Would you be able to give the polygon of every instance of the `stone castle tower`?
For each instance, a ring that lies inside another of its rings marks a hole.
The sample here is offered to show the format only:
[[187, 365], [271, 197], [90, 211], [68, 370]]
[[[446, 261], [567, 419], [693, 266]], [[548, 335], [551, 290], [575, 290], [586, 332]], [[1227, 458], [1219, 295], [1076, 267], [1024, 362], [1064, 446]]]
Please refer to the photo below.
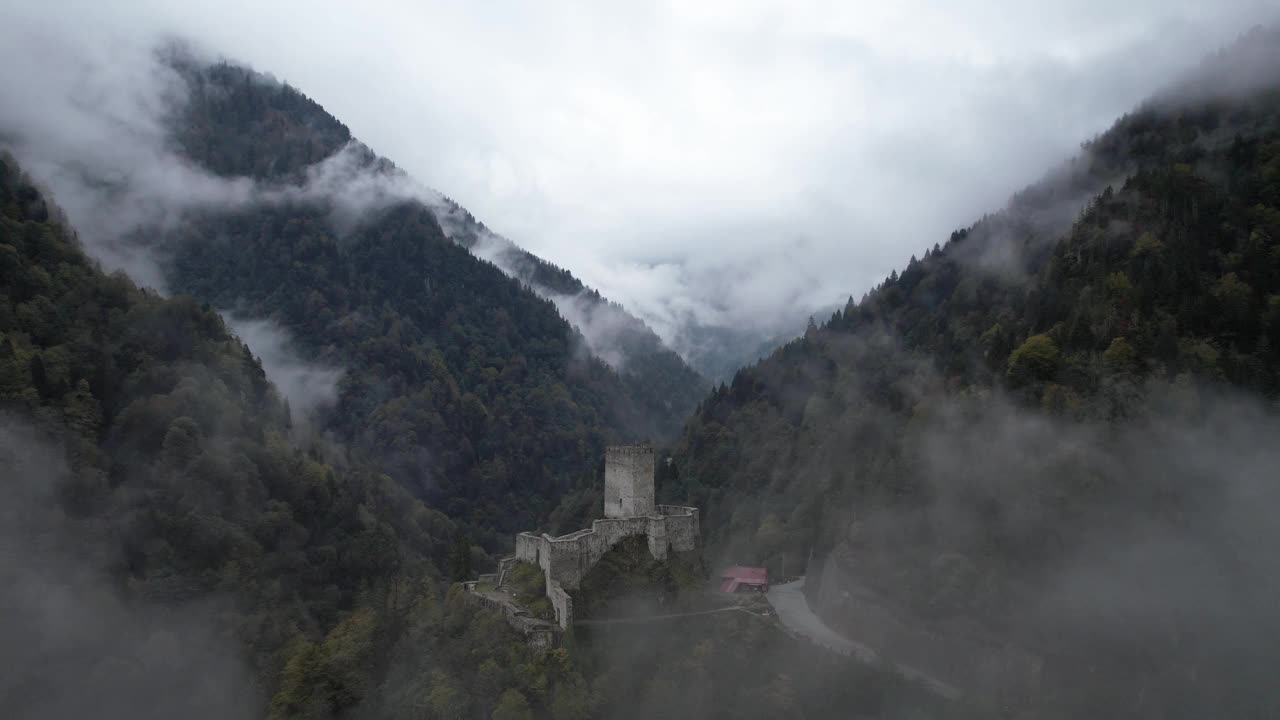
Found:
[[606, 451], [605, 466], [604, 518], [628, 518], [649, 516], [655, 514], [655, 493], [654, 486], [655, 468], [653, 447], [646, 445], [609, 446]]
[[517, 534], [515, 556], [502, 561], [497, 584], [502, 585], [506, 567], [512, 562], [521, 561], [537, 565], [543, 570], [546, 590], [560, 628], [567, 629], [573, 625], [573, 599], [569, 592], [578, 589], [583, 578], [610, 549], [627, 537], [645, 536], [651, 557], [663, 561], [672, 553], [696, 552], [701, 544], [698, 508], [655, 504], [655, 463], [653, 447], [645, 445], [610, 446], [606, 450], [604, 518], [593, 520], [591, 527], [557, 537], [529, 532]]

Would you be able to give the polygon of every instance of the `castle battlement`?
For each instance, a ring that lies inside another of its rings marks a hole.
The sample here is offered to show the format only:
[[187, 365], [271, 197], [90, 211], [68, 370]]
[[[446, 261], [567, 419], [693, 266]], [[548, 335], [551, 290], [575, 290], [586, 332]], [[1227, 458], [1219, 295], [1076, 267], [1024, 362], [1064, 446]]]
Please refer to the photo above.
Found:
[[672, 552], [688, 552], [698, 549], [700, 541], [699, 512], [697, 508], [654, 504], [654, 451], [649, 445], [610, 446], [606, 452], [604, 518], [594, 520], [591, 527], [557, 537], [524, 532], [517, 535], [515, 559], [535, 564], [542, 568], [546, 581], [547, 595], [555, 609], [557, 622], [562, 629], [572, 626], [572, 598], [567, 591], [577, 589], [586, 573], [615, 545], [624, 538], [641, 535], [646, 536], [650, 553], [655, 559], [663, 560]]

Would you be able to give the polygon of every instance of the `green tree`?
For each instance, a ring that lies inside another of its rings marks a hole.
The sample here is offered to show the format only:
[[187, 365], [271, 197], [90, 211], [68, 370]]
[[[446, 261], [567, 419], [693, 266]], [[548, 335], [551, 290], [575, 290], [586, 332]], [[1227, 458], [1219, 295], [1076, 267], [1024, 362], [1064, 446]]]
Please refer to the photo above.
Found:
[[44, 361], [41, 353], [37, 352], [32, 354], [29, 367], [31, 380], [34, 387], [42, 400], [47, 400], [55, 395], [53, 385], [50, 381]]
[[1133, 286], [1126, 274], [1122, 272], [1114, 272], [1107, 275], [1104, 280], [1104, 288], [1109, 299], [1115, 304], [1121, 306], [1125, 305], [1130, 301], [1133, 291]]
[[1137, 362], [1137, 352], [1123, 336], [1114, 338], [1103, 355], [1104, 361], [1108, 368], [1114, 372], [1126, 372], [1134, 369]]
[[30, 364], [23, 361], [12, 341], [7, 337], [0, 337], [0, 401], [17, 401], [31, 394], [31, 383]]
[[1008, 361], [1008, 377], [1016, 384], [1034, 381], [1042, 381], [1053, 377], [1059, 365], [1060, 353], [1058, 346], [1048, 335], [1040, 334], [1031, 336], [1012, 352]]
[[198, 425], [192, 418], [184, 416], [175, 419], [170, 425], [162, 442], [162, 451], [165, 457], [177, 467], [183, 467], [194, 459], [201, 452], [200, 443], [200, 430]]
[[75, 430], [85, 437], [96, 437], [102, 422], [102, 410], [97, 400], [92, 393], [86, 380], [80, 379], [77, 384], [75, 389], [64, 398], [64, 413], [68, 426]]
[[438, 720], [463, 720], [467, 715], [469, 704], [466, 694], [453, 678], [441, 671], [432, 672], [430, 689], [427, 699], [427, 705], [432, 717]]
[[472, 575], [471, 556], [471, 546], [468, 536], [461, 532], [456, 535], [450, 548], [447, 559], [447, 565], [450, 577], [455, 583], [471, 579]]
[[1211, 293], [1219, 304], [1225, 317], [1235, 330], [1244, 330], [1250, 321], [1251, 316], [1253, 289], [1234, 272], [1223, 275], [1215, 284]]
[[568, 682], [561, 682], [555, 688], [550, 708], [552, 719], [557, 720], [587, 720], [592, 717], [592, 708], [590, 692], [580, 683]]
[[504, 691], [501, 695], [491, 715], [492, 720], [532, 720], [534, 716], [527, 699], [518, 689], [511, 688]]

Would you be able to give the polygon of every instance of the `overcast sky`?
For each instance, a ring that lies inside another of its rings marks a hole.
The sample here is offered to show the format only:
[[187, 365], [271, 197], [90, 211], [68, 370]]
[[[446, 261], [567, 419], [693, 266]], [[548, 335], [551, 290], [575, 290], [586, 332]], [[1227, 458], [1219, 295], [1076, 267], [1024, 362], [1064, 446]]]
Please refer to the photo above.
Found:
[[688, 314], [724, 323], [751, 323], [857, 296], [907, 259], [1002, 203], [1170, 78], [1258, 22], [1275, 19], [1276, 3], [1247, 0], [1087, 0], [1068, 2], [902, 0], [897, 2], [742, 2], [617, 3], [507, 2], [170, 2], [164, 1], [32, 4], [20, 15], [68, 38], [119, 38], [128, 43], [171, 32], [288, 81], [316, 99], [378, 152], [468, 208], [494, 230], [578, 275], [668, 333]]

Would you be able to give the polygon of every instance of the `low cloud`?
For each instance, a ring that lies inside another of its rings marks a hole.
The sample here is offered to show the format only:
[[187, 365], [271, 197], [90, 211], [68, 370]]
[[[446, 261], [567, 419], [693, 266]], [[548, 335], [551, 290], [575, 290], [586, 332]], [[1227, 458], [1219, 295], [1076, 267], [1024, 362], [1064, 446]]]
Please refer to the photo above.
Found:
[[[1108, 706], [1151, 717], [1172, 715], [1170, 707], [1197, 717], [1210, 707], [1253, 708], [1275, 702], [1271, 679], [1259, 669], [1275, 665], [1280, 634], [1280, 566], [1273, 551], [1280, 533], [1268, 513], [1280, 500], [1274, 470], [1280, 458], [1273, 439], [1280, 428], [1274, 403], [1183, 378], [1173, 382], [1113, 378], [1100, 392], [1129, 404], [1124, 421], [1064, 417], [1031, 411], [997, 393], [950, 394], [929, 361], [886, 339], [870, 342], [837, 337], [828, 340], [842, 352], [873, 356], [911, 371], [889, 387], [864, 387], [848, 377], [833, 397], [814, 398], [805, 404], [805, 422], [813, 447], [795, 475], [820, 488], [836, 467], [844, 477], [845, 502], [827, 502], [821, 513], [821, 542], [835, 545], [811, 567], [812, 602], [828, 621], [892, 659], [912, 664], [963, 687], [997, 695], [1031, 687], [1039, 699], [1070, 686], [1076, 713]], [[860, 454], [882, 442], [901, 449], [887, 470], [878, 466], [889, 453], [863, 460]], [[913, 413], [889, 413], [872, 397], [893, 392]], [[905, 504], [882, 501], [885, 484], [916, 499]], [[736, 536], [744, 544], [755, 524], [749, 519]]]
[[586, 289], [576, 293], [558, 292], [534, 281], [535, 260], [509, 240], [493, 233], [477, 222], [464, 210], [443, 196], [428, 200], [446, 235], [466, 248], [476, 257], [493, 264], [509, 276], [521, 282], [538, 295], [553, 302], [560, 316], [577, 329], [582, 344], [576, 351], [593, 355], [619, 372], [626, 372], [631, 353], [643, 343], [644, 326], [622, 307]]
[[231, 329], [260, 361], [268, 379], [276, 386], [288, 402], [295, 421], [307, 418], [317, 409], [332, 405], [337, 400], [337, 385], [345, 371], [341, 369], [305, 362], [287, 331], [271, 320], [238, 318], [232, 314], [223, 313], [223, 317]]
[[251, 181], [216, 178], [170, 152], [164, 120], [186, 93], [180, 77], [156, 58], [154, 45], [142, 45], [122, 38], [98, 37], [37, 23], [19, 15], [8, 29], [21, 35], [0, 43], [0, 62], [7, 70], [0, 76], [5, 102], [0, 105], [0, 124], [10, 136], [8, 143], [26, 171], [52, 191], [54, 201], [63, 208], [87, 249], [110, 270], [124, 270], [140, 284], [165, 289], [161, 271], [149, 253], [121, 239], [140, 226], [168, 228], [188, 210], [213, 205], [237, 205], [248, 201], [254, 191]]
[[[123, 270], [140, 284], [167, 293], [161, 239], [196, 213], [238, 210], [265, 204], [314, 203], [327, 208], [335, 231], [347, 233], [372, 213], [408, 199], [431, 199], [436, 196], [354, 141], [307, 169], [299, 184], [273, 184], [216, 176], [198, 167], [174, 150], [166, 124], [186, 101], [187, 84], [163, 61], [157, 37], [147, 43], [131, 37], [95, 37], [56, 32], [29, 22], [30, 35], [0, 51], [0, 64], [30, 72], [4, 76], [6, 102], [0, 105], [0, 126], [8, 129], [7, 143], [29, 174], [51, 191], [51, 198], [62, 209], [89, 254], [111, 271]], [[267, 374], [291, 404], [295, 420], [303, 420], [317, 408], [334, 402], [342, 369], [305, 362], [285, 330], [270, 320], [225, 314], [228, 323], [261, 361]]]
[[[626, 10], [603, 6], [586, 11], [554, 2], [534, 10], [509, 7], [456, 9], [386, 1], [367, 7], [228, 3], [206, 8], [142, 0], [125, 8], [85, 2], [11, 13], [4, 31], [3, 119], [25, 117], [19, 130], [65, 148], [66, 131], [85, 113], [54, 94], [74, 89], [78, 104], [106, 106], [128, 127], [131, 106], [152, 107], [165, 96], [84, 93], [76, 72], [124, 86], [153, 82], [126, 45], [172, 32], [290, 80], [348, 124], [354, 133], [428, 186], [439, 187], [518, 244], [574, 273], [674, 341], [690, 321], [766, 330], [792, 322], [772, 311], [786, 305], [799, 317], [864, 291], [957, 228], [1002, 205], [1008, 194], [1076, 152], [1081, 142], [1254, 24], [1276, 18], [1274, 4], [1255, 0], [1107, 3], [1092, 1], [1054, 8], [1007, 2], [838, 8], [827, 3], [673, 4]], [[78, 136], [84, 157], [132, 150], [129, 140], [116, 131]], [[157, 181], [187, 197], [227, 191], [171, 167]]]
[[573, 295], [553, 294], [548, 296], [556, 307], [560, 315], [580, 331], [590, 352], [619, 372], [626, 372], [628, 358], [625, 348], [628, 337], [636, 330], [634, 318], [628, 316], [620, 307], [604, 303], [584, 293]]
[[5, 482], [0, 484], [0, 609], [0, 665], [6, 669], [0, 679], [0, 703], [9, 717], [71, 720], [87, 717], [117, 720], [186, 718], [216, 720], [255, 717], [261, 704], [238, 644], [217, 627], [215, 606], [161, 606], [127, 595], [110, 569], [122, 563], [113, 553], [112, 533], [86, 522], [65, 517], [56, 499], [69, 475], [61, 448], [12, 415], [0, 414], [0, 467], [5, 467]]

